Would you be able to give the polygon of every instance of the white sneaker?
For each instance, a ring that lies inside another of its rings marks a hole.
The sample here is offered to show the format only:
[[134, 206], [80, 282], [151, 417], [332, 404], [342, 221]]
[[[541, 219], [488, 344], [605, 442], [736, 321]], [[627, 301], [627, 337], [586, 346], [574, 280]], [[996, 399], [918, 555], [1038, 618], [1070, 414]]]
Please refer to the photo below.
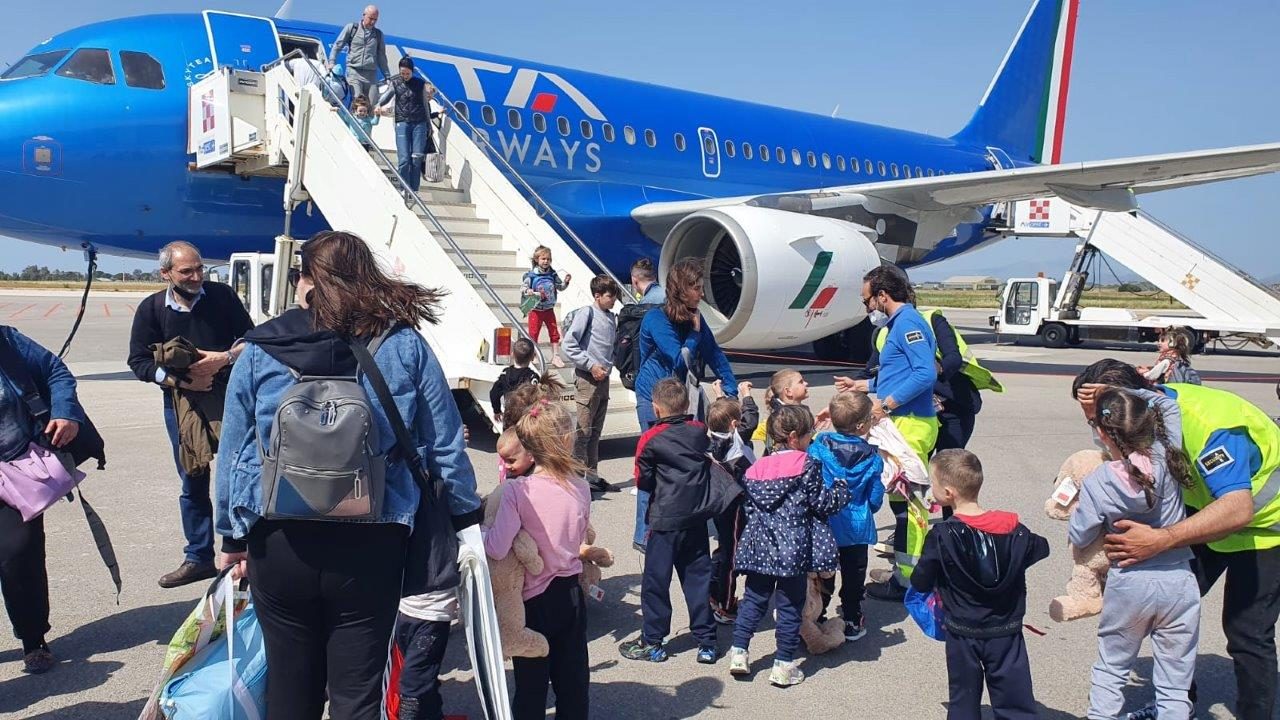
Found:
[[785, 661], [775, 660], [769, 676], [770, 683], [779, 687], [787, 687], [800, 684], [805, 678], [804, 673], [799, 669], [796, 661]]
[[750, 663], [748, 650], [736, 647], [732, 647], [728, 653], [730, 674], [736, 676], [742, 676], [750, 673]]

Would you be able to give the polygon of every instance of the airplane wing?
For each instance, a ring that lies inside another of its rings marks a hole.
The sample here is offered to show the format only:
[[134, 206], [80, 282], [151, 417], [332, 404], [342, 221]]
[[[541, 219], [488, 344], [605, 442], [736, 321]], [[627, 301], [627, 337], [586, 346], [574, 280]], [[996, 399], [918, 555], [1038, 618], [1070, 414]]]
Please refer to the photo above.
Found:
[[800, 212], [828, 212], [874, 199], [911, 213], [943, 212], [953, 215], [991, 204], [1055, 195], [1079, 205], [1112, 211], [1128, 211], [1136, 208], [1135, 194], [1280, 171], [1280, 143], [1266, 144], [1091, 162], [1065, 163], [869, 183], [764, 195], [644, 204], [634, 209], [631, 216], [647, 228], [669, 227], [685, 215], [706, 208], [737, 204], [748, 204]]

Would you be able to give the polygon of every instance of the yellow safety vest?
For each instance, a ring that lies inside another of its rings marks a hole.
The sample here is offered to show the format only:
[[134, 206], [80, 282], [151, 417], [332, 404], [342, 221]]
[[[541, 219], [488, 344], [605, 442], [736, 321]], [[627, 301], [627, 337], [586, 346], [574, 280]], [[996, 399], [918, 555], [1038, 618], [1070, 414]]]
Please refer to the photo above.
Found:
[[[989, 390], [999, 393], [1004, 391], [1003, 386], [996, 380], [991, 372], [982, 366], [970, 350], [960, 333], [952, 326], [953, 334], [964, 363], [960, 372], [970, 379], [978, 390]], [[878, 332], [876, 338], [876, 351], [882, 350], [887, 338], [887, 327], [881, 327]], [[941, 311], [937, 309], [932, 309], [921, 313], [932, 329], [932, 320], [935, 315], [940, 315]], [[941, 361], [942, 352], [940, 348], [935, 356]]]
[[1237, 395], [1222, 390], [1187, 384], [1169, 384], [1176, 393], [1182, 423], [1183, 447], [1188, 457], [1195, 486], [1183, 490], [1183, 499], [1188, 506], [1199, 509], [1214, 501], [1206, 485], [1197, 460], [1206, 449], [1210, 436], [1219, 429], [1243, 428], [1260, 450], [1262, 462], [1258, 472], [1251, 478], [1254, 516], [1249, 525], [1224, 539], [1209, 543], [1209, 547], [1221, 552], [1233, 552], [1267, 549], [1280, 546], [1280, 427], [1260, 409]]

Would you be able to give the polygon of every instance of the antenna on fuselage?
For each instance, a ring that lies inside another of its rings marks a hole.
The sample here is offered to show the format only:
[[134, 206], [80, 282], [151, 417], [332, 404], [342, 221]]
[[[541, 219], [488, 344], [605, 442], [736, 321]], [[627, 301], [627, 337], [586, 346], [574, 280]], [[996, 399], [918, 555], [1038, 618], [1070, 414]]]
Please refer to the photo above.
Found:
[[295, 19], [293, 13], [293, 0], [284, 0], [284, 2], [276, 12], [273, 17], [277, 19]]
[[836, 117], [840, 108], [840, 104], [838, 102], [835, 107], [831, 113], [831, 117], [834, 118]]

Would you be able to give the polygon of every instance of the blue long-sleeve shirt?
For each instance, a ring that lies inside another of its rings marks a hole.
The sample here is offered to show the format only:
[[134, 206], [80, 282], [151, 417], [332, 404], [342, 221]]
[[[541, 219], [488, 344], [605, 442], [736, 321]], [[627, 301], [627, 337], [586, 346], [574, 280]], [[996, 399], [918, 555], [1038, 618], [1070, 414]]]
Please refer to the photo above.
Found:
[[638, 402], [650, 403], [654, 386], [664, 378], [673, 377], [684, 381], [686, 368], [681, 356], [681, 348], [688, 348], [696, 360], [707, 363], [716, 377], [722, 381], [724, 391], [727, 395], [737, 397], [737, 381], [728, 360], [719, 346], [705, 318], [700, 318], [700, 331], [693, 331], [691, 327], [680, 330], [673, 326], [666, 314], [660, 311], [647, 313], [642, 321], [639, 339], [640, 368], [637, 374], [635, 389]]
[[[0, 325], [0, 333], [11, 348], [15, 350], [22, 361], [38, 391], [48, 399], [51, 419], [63, 419], [83, 423], [86, 416], [77, 396], [75, 378], [62, 361], [54, 354], [12, 327]], [[0, 460], [10, 459], [25, 451], [28, 445], [44, 427], [37, 428], [20, 395], [17, 384], [0, 370]]]
[[890, 415], [911, 415], [921, 417], [935, 417], [936, 413], [932, 398], [934, 384], [937, 377], [935, 358], [937, 346], [932, 329], [912, 304], [902, 304], [889, 319], [885, 344], [880, 352], [880, 364], [878, 376], [869, 381], [869, 389], [882, 400], [892, 397], [895, 405]]

